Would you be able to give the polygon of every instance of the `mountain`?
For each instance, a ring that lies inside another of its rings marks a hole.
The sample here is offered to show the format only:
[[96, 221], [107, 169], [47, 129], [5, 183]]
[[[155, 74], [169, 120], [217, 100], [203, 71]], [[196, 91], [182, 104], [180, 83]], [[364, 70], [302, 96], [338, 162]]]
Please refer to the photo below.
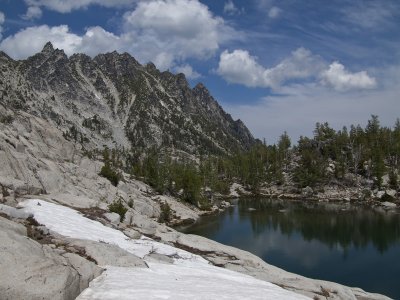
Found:
[[23, 110], [47, 120], [63, 131], [67, 137], [73, 138], [84, 146], [90, 140], [89, 148], [106, 146], [143, 150], [153, 147], [164, 147], [195, 155], [231, 153], [236, 150], [249, 149], [256, 141], [244, 124], [239, 120], [235, 121], [222, 108], [210, 94], [206, 87], [200, 83], [191, 88], [183, 74], [173, 74], [167, 71], [161, 72], [151, 63], [143, 66], [127, 53], [120, 54], [116, 52], [100, 54], [93, 58], [83, 54], [75, 54], [69, 57], [61, 50], [55, 49], [51, 43], [47, 43], [41, 52], [34, 55], [25, 60], [15, 61], [2, 51], [0, 55], [0, 104], [15, 110]]

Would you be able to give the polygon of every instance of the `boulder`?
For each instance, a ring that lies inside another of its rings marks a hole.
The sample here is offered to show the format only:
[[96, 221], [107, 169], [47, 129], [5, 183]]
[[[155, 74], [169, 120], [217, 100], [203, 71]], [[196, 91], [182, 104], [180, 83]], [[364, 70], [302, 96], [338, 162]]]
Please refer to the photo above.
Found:
[[95, 278], [101, 274], [103, 270], [94, 263], [74, 253], [66, 253], [61, 256], [66, 258], [73, 268], [78, 272], [80, 281], [79, 288], [81, 292], [88, 287], [90, 282]]
[[384, 208], [389, 209], [396, 208], [397, 206], [396, 204], [391, 202], [385, 201], [386, 202], [382, 202], [381, 204]]
[[385, 191], [386, 194], [394, 198], [395, 198], [397, 194], [396, 190], [390, 189], [389, 189]]
[[112, 224], [118, 225], [120, 222], [120, 217], [121, 219], [120, 215], [114, 212], [109, 212], [111, 213], [104, 213], [103, 216], [109, 220]]
[[376, 194], [376, 198], [381, 199], [382, 199], [382, 198], [385, 194], [387, 192], [383, 191], [377, 191]]
[[69, 245], [73, 247], [79, 247], [84, 249], [86, 255], [97, 262], [98, 265], [103, 266], [109, 265], [119, 267], [147, 267], [146, 263], [140, 258], [135, 255], [128, 252], [115, 245], [87, 240], [69, 239], [68, 240]]
[[312, 188], [308, 186], [304, 188], [303, 187], [302, 192], [303, 196], [307, 197], [311, 197], [312, 196], [314, 192]]
[[27, 235], [27, 231], [26, 227], [20, 224], [9, 220], [0, 216], [0, 227], [2, 230], [15, 232], [17, 234], [26, 236]]
[[2, 204], [0, 204], [0, 212], [4, 213], [10, 217], [12, 218], [27, 219], [28, 217], [32, 217], [32, 213], [28, 213], [22, 209], [18, 209], [13, 207]]
[[220, 204], [221, 209], [222, 208], [226, 208], [231, 206], [231, 204], [230, 203], [226, 201], [222, 201]]
[[12, 230], [8, 227], [2, 227], [0, 231], [0, 250], [1, 254], [0, 267], [0, 294], [2, 299], [30, 299], [34, 300], [45, 299], [75, 299], [81, 291], [80, 280], [79, 274], [73, 267], [69, 266], [68, 261], [54, 252], [50, 247], [41, 245], [25, 236], [21, 235], [18, 231]]
[[155, 221], [134, 211], [130, 209], [125, 215], [124, 224], [129, 225], [131, 225], [135, 227], [137, 231], [147, 235], [153, 235], [155, 234], [157, 230], [161, 225]]
[[131, 228], [128, 228], [124, 230], [123, 233], [129, 237], [129, 238], [134, 239], [141, 239], [139, 238], [143, 235], [142, 234], [135, 230]]

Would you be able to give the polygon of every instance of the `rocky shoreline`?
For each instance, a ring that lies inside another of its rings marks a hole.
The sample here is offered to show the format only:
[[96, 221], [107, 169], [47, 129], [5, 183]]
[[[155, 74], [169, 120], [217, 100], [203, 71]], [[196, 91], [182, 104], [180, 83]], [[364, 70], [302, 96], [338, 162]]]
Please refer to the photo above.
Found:
[[[280, 199], [302, 201], [349, 203], [366, 206], [374, 208], [382, 208], [386, 210], [400, 209], [400, 192], [384, 186], [380, 189], [371, 189], [367, 187], [359, 186], [346, 186], [334, 184], [321, 186], [317, 188], [308, 187], [300, 189], [290, 184], [281, 186], [275, 185], [267, 185], [263, 187], [256, 193], [246, 189], [240, 184], [234, 183], [231, 188], [229, 195], [218, 195], [218, 199], [226, 203], [235, 198], [257, 198]], [[225, 203], [221, 208], [227, 207]]]
[[[336, 283], [306, 278], [283, 270], [268, 264], [253, 254], [198, 236], [180, 233], [164, 224], [159, 223], [142, 209], [142, 214], [138, 215], [136, 209], [129, 209], [123, 224], [111, 216], [107, 211], [94, 207], [83, 208], [77, 209], [91, 219], [95, 219], [107, 226], [120, 230], [128, 237], [132, 239], [137, 239], [144, 235], [162, 243], [200, 255], [214, 265], [248, 275], [273, 283], [286, 289], [315, 299], [390, 299], [382, 295], [368, 293], [360, 289], [347, 287]], [[98, 266], [106, 263], [119, 266], [127, 264], [140, 267], [144, 263], [140, 259], [134, 258], [128, 255], [116, 246], [100, 243], [75, 241], [56, 234], [35, 222], [33, 218], [21, 210], [1, 204], [0, 222], [2, 229], [14, 231], [13, 235], [6, 235], [6, 239], [18, 240], [15, 231], [20, 235], [30, 237], [22, 241], [18, 247], [26, 248], [27, 244], [34, 244], [46, 258], [51, 256], [54, 263], [70, 266], [69, 277], [73, 276], [73, 291], [70, 290], [71, 284], [63, 281], [61, 285], [69, 285], [68, 289], [59, 285], [50, 286], [53, 293], [62, 288], [66, 292], [58, 298], [52, 299], [73, 299], [88, 286], [90, 281], [103, 272]], [[193, 212], [172, 199], [167, 199], [176, 210], [174, 215], [182, 221], [190, 222], [193, 217], [199, 218], [200, 212]], [[22, 268], [30, 271], [30, 276], [34, 276], [33, 259], [30, 255], [18, 253], [13, 258], [23, 262]], [[21, 286], [11, 285], [10, 281], [1, 281], [10, 284], [7, 288], [9, 295], [16, 296], [10, 290], [31, 297], [31, 285]], [[35, 282], [35, 293], [48, 288], [48, 284], [44, 282]], [[2, 264], [3, 278], [16, 266]], [[15, 245], [15, 243], [3, 238], [2, 245]], [[154, 259], [168, 261], [168, 257], [154, 255]], [[51, 273], [44, 272], [42, 276], [56, 276]], [[156, 199], [148, 199], [147, 207]], [[12, 253], [10, 246], [6, 246], [6, 252]], [[24, 278], [19, 278], [15, 282], [21, 283]], [[53, 270], [60, 267], [52, 266]], [[5, 288], [3, 283], [1, 290]]]

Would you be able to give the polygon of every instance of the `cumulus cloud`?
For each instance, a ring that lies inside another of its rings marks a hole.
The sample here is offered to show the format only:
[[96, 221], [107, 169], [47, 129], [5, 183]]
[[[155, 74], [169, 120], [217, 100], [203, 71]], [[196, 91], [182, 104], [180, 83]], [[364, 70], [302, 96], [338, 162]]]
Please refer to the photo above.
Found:
[[92, 56], [103, 52], [116, 50], [122, 52], [129, 52], [142, 63], [153, 62], [162, 70], [182, 65], [184, 60], [188, 58], [205, 59], [215, 54], [221, 44], [235, 37], [240, 37], [240, 34], [224, 23], [223, 19], [215, 16], [209, 11], [208, 7], [195, 0], [152, 0], [139, 3], [134, 10], [126, 13], [122, 19], [122, 32], [118, 35], [107, 31], [98, 26], [86, 29], [85, 33], [79, 35], [70, 31], [67, 25], [51, 27], [45, 25], [26, 28], [4, 40], [0, 45], [1, 49], [6, 51], [14, 58], [18, 59], [25, 58], [41, 50], [46, 41], [50, 41], [57, 47], [64, 50], [69, 55], [76, 52], [82, 52]]
[[257, 57], [250, 55], [248, 51], [244, 50], [235, 50], [232, 52], [225, 51], [221, 54], [217, 73], [230, 83], [238, 83], [250, 87], [269, 87], [274, 89], [278, 88], [281, 84], [287, 81], [297, 79], [304, 79], [312, 76], [320, 71], [324, 67], [324, 63], [318, 56], [313, 55], [308, 49], [300, 48], [290, 54], [292, 55], [285, 59], [280, 63], [274, 67], [270, 68], [265, 68], [257, 62]]
[[125, 22], [125, 31], [135, 33], [136, 42], [141, 44], [146, 53], [153, 57], [157, 56], [153, 52], [160, 54], [164, 54], [172, 53], [177, 59], [184, 59], [188, 57], [206, 58], [215, 53], [221, 43], [230, 36], [226, 34], [229, 29], [224, 23], [223, 19], [218, 17], [214, 17], [207, 7], [196, 0], [158, 0], [154, 1], [144, 2], [139, 3], [136, 9], [132, 12], [125, 14], [124, 18]]
[[321, 75], [323, 83], [333, 87], [335, 89], [340, 91], [344, 91], [355, 88], [358, 89], [368, 89], [376, 87], [376, 82], [375, 78], [369, 76], [366, 71], [363, 71], [355, 73], [351, 73], [347, 71], [343, 65], [338, 62], [334, 62], [330, 65], [328, 70], [323, 71]]
[[74, 0], [24, 0], [28, 5], [32, 7], [44, 7], [50, 10], [56, 11], [62, 13], [68, 13], [74, 10], [84, 9], [91, 5], [98, 5], [106, 7], [118, 7], [127, 6], [137, 2], [139, 0], [78, 0], [80, 1]]
[[272, 19], [278, 18], [280, 15], [282, 11], [281, 9], [275, 6], [273, 6], [273, 7], [269, 9], [268, 14], [268, 16]]
[[129, 45], [132, 41], [130, 37], [124, 34], [120, 36], [114, 34], [105, 30], [102, 27], [96, 26], [87, 29], [86, 33], [82, 36], [80, 42], [76, 47], [72, 53], [80, 52], [84, 53], [90, 56], [94, 56], [100, 53], [110, 52], [116, 50], [122, 52], [129, 51]]
[[235, 50], [232, 52], [225, 51], [221, 54], [217, 73], [224, 78], [227, 82], [241, 84], [250, 87], [264, 87], [276, 90], [286, 83], [295, 80], [300, 80], [319, 82], [324, 85], [329, 86], [338, 91], [346, 91], [352, 89], [368, 89], [376, 87], [376, 80], [365, 71], [353, 73], [347, 71], [343, 65], [338, 62], [334, 62], [329, 65], [320, 57], [303, 48], [299, 48], [293, 51], [289, 57], [283, 60], [275, 66], [270, 68], [266, 68], [257, 62], [257, 57], [250, 55], [248, 51], [244, 50]]
[[232, 15], [241, 14], [243, 11], [243, 9], [239, 9], [233, 2], [232, 0], [228, 0], [224, 5], [223, 11], [225, 14]]
[[0, 44], [0, 48], [12, 57], [16, 59], [22, 59], [41, 51], [46, 42], [50, 41], [56, 48], [63, 49], [67, 55], [71, 55], [75, 53], [85, 53], [91, 56], [94, 56], [99, 53], [114, 51], [114, 50], [123, 51], [127, 50], [126, 46], [132, 41], [127, 36], [117, 36], [112, 33], [106, 31], [102, 28], [97, 26], [88, 28], [86, 32], [82, 36], [72, 33], [67, 25], [63, 25], [52, 27], [44, 25], [27, 28], [3, 40]]
[[181, 73], [185, 74], [185, 76], [189, 79], [196, 79], [201, 77], [201, 75], [193, 69], [190, 65], [186, 64], [185, 65], [179, 66], [174, 69], [177, 73]]
[[47, 41], [51, 41], [55, 47], [64, 49], [67, 54], [72, 54], [81, 43], [82, 42], [82, 38], [72, 33], [70, 33], [67, 25], [63, 25], [54, 27], [50, 27], [45, 25], [27, 28], [13, 35], [8, 37], [1, 42], [0, 48], [12, 57], [16, 59], [25, 58], [41, 50], [44, 45]]
[[26, 14], [21, 17], [25, 20], [29, 20], [40, 19], [42, 15], [42, 11], [40, 7], [36, 6], [32, 6], [28, 7]]

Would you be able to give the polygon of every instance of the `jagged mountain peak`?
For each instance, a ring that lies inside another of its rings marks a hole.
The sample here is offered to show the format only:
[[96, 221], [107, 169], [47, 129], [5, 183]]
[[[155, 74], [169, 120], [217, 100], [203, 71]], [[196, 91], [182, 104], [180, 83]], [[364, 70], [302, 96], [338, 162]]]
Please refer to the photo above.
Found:
[[128, 53], [127, 52], [121, 53], [116, 52], [118, 51], [112, 51], [114, 52], [110, 52], [103, 54], [97, 54], [99, 55], [95, 56], [94, 61], [103, 61], [101, 60], [113, 61], [124, 62], [130, 64], [134, 66], [141, 66], [139, 62], [132, 56]]
[[41, 53], [45, 54], [49, 54], [53, 52], [55, 50], [52, 43], [50, 41], [46, 43], [43, 48], [41, 52]]
[[[19, 96], [21, 103], [17, 106], [51, 121], [69, 136], [79, 137], [85, 148], [99, 148], [105, 145], [136, 149], [144, 149], [152, 147], [164, 147], [176, 149], [190, 154], [227, 153], [237, 150], [249, 148], [255, 141], [248, 129], [240, 121], [240, 126], [221, 107], [203, 84], [198, 84], [192, 89], [183, 73], [175, 74], [168, 71], [160, 72], [152, 62], [144, 66], [128, 53], [112, 52], [98, 55], [92, 58], [84, 54], [73, 54], [68, 58], [62, 50], [55, 49], [51, 43], [47, 43], [41, 52], [23, 61], [17, 61], [17, 68], [12, 70], [21, 81], [18, 94], [31, 96]], [[13, 101], [12, 98], [0, 101]]]

